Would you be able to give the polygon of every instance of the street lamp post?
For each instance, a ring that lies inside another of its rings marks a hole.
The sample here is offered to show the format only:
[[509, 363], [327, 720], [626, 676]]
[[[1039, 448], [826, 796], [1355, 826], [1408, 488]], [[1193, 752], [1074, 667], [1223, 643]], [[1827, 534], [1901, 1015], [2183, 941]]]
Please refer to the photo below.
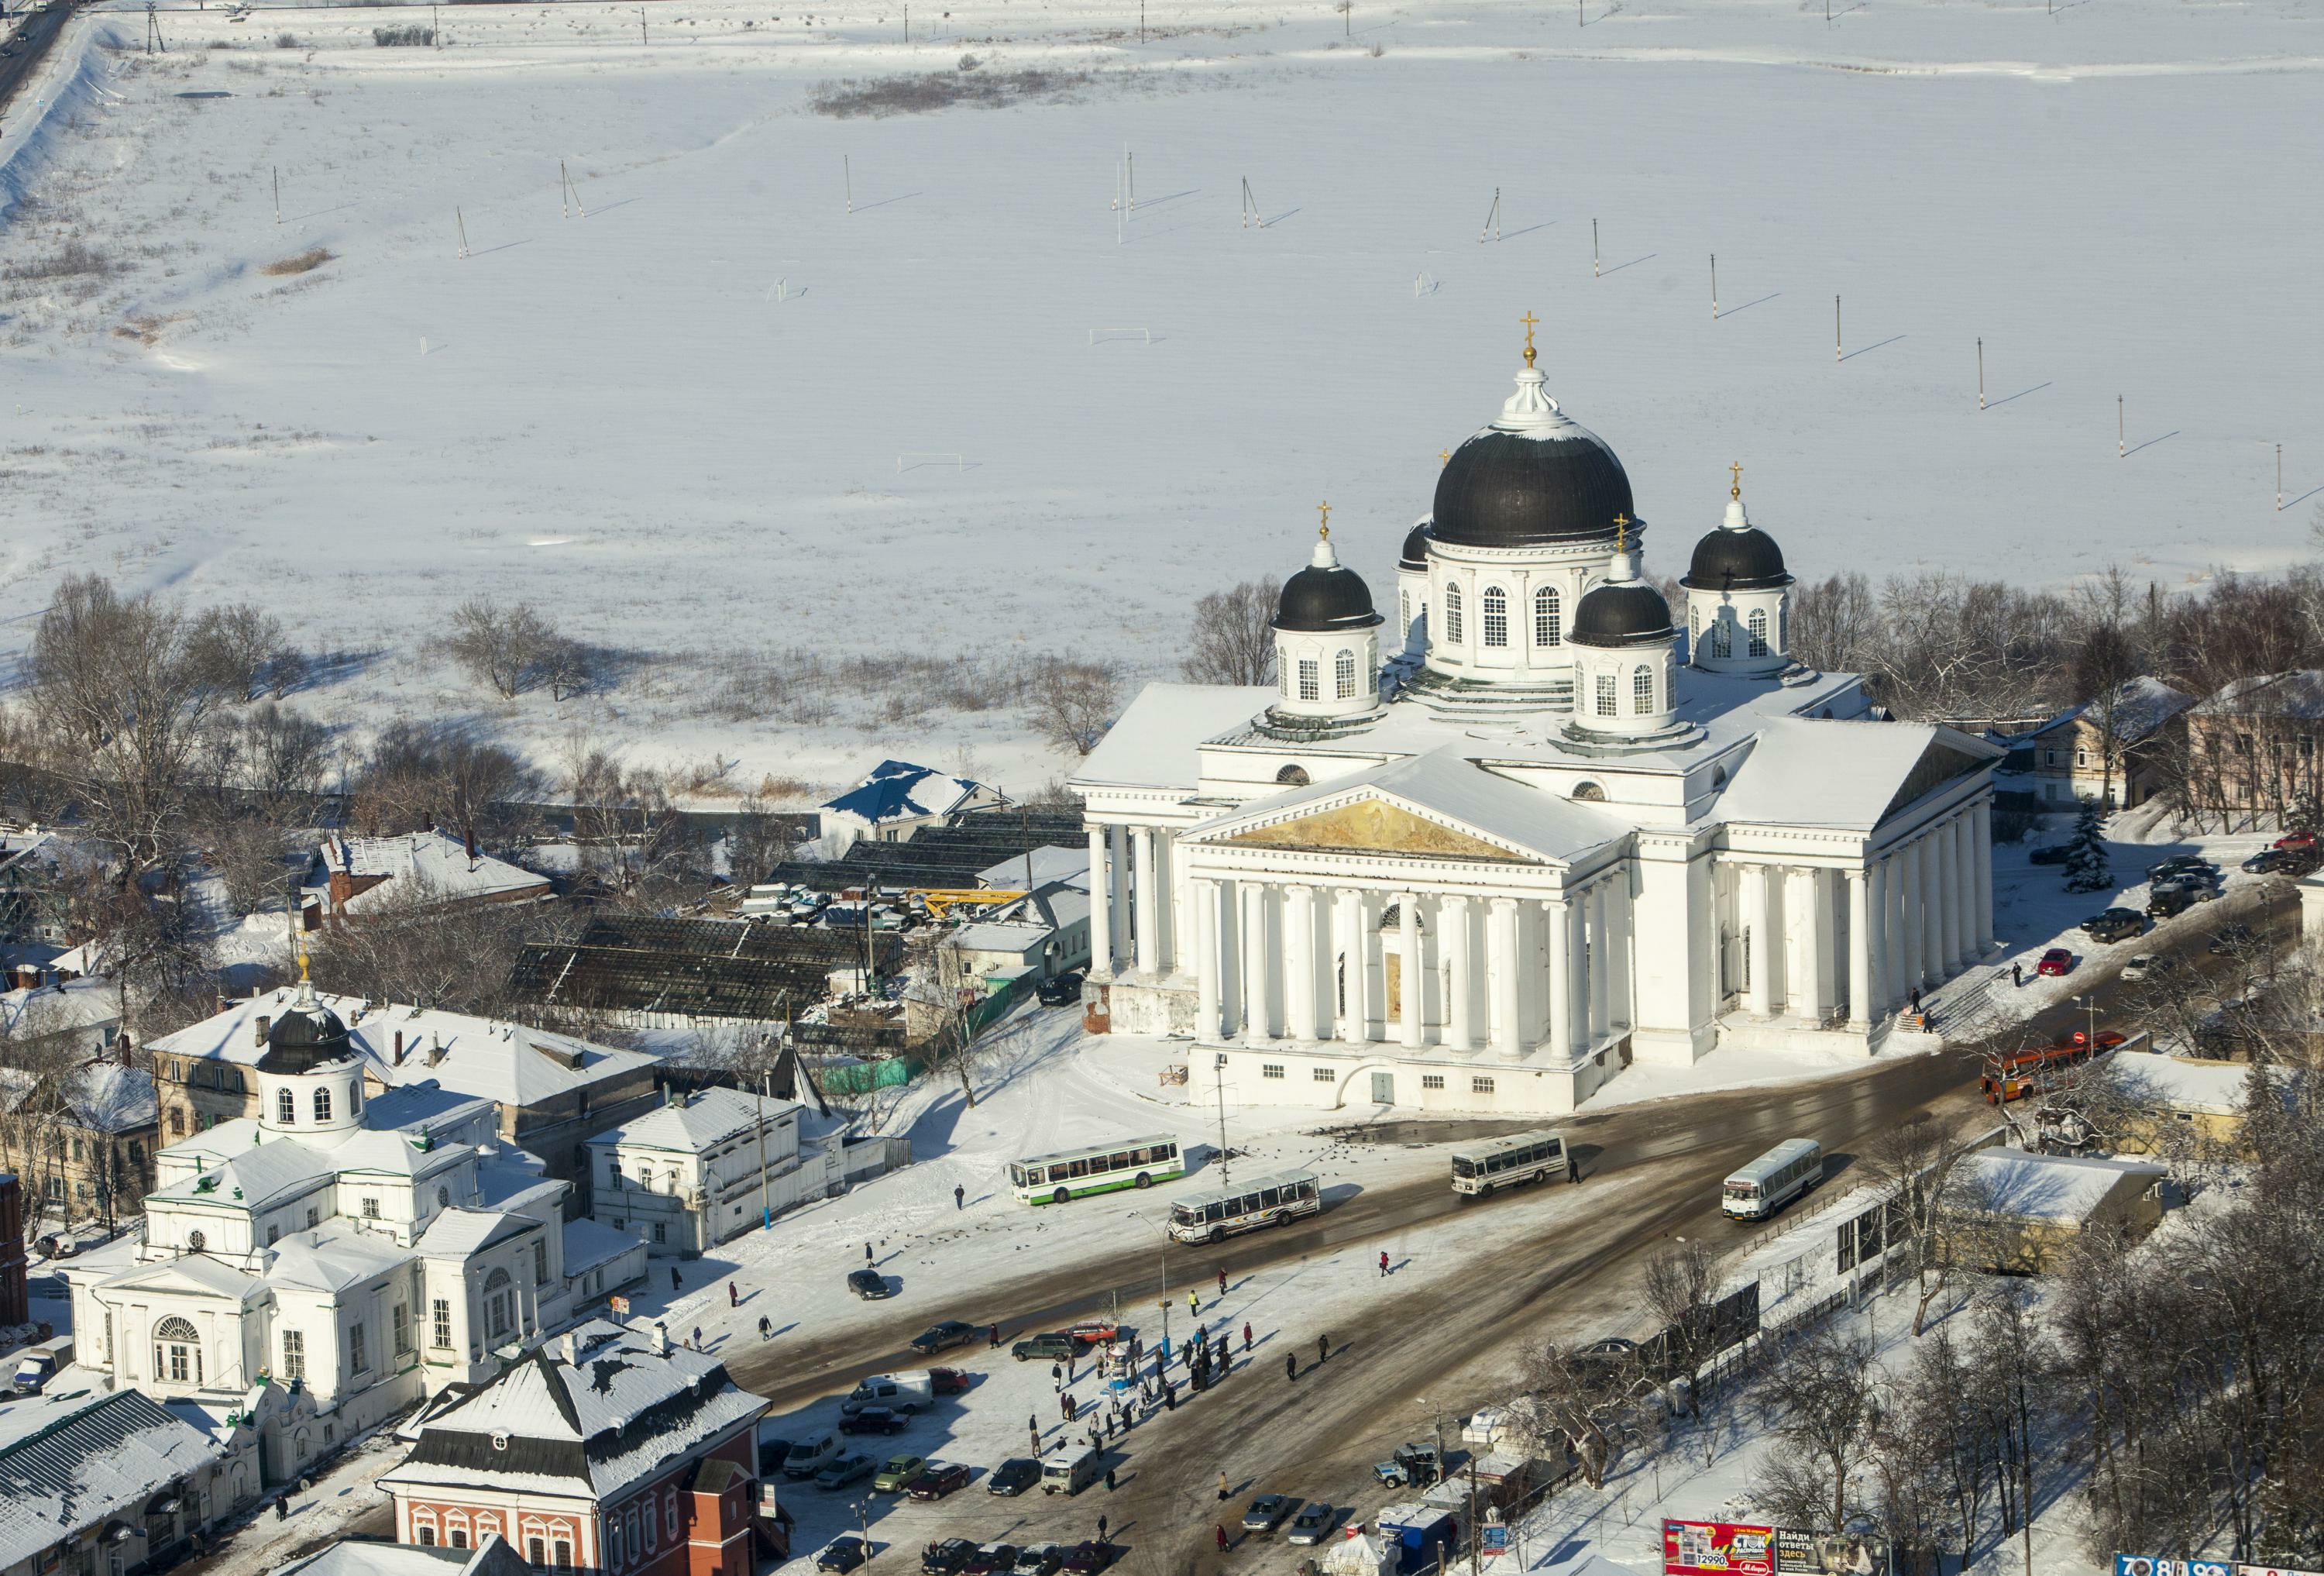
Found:
[[1169, 1360], [1169, 1320], [1170, 1304], [1167, 1269], [1167, 1250], [1169, 1239], [1167, 1224], [1158, 1227], [1141, 1211], [1131, 1211], [1131, 1216], [1157, 1230], [1161, 1240], [1158, 1251], [1160, 1274], [1157, 1293], [1162, 1322], [1162, 1333], [1160, 1350], [1163, 1366], [1166, 1369]]

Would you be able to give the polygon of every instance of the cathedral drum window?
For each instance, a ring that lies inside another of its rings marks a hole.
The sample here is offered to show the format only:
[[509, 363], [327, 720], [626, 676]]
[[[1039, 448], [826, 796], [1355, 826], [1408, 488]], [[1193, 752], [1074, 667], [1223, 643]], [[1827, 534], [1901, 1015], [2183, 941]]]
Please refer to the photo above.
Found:
[[1319, 664], [1314, 658], [1303, 658], [1298, 662], [1298, 685], [1297, 698], [1307, 702], [1321, 699]]
[[1632, 712], [1637, 714], [1652, 714], [1655, 711], [1655, 683], [1651, 668], [1642, 666], [1634, 670], [1632, 683]]
[[1748, 616], [1748, 655], [1754, 659], [1767, 656], [1769, 649], [1767, 642], [1768, 621], [1765, 609], [1754, 609]]
[[1558, 646], [1562, 641], [1562, 618], [1559, 594], [1555, 587], [1543, 586], [1536, 592], [1533, 599], [1534, 617], [1534, 645], [1545, 648]]
[[1458, 585], [1448, 582], [1444, 587], [1443, 603], [1445, 626], [1445, 638], [1450, 644], [1458, 645], [1463, 641], [1463, 613], [1462, 594]]
[[296, 1098], [295, 1092], [286, 1087], [277, 1091], [277, 1115], [279, 1124], [284, 1126], [296, 1125]]
[[1353, 698], [1358, 693], [1358, 663], [1353, 651], [1342, 650], [1335, 659], [1336, 698], [1343, 699]]
[[1507, 594], [1499, 586], [1486, 588], [1481, 596], [1481, 616], [1483, 645], [1492, 648], [1505, 648], [1508, 643]]
[[1617, 713], [1617, 688], [1615, 677], [1609, 673], [1600, 673], [1596, 676], [1594, 689], [1595, 714], [1601, 716], [1614, 716]]
[[314, 1120], [318, 1123], [328, 1123], [332, 1117], [332, 1103], [330, 1091], [327, 1088], [317, 1088], [313, 1094]]

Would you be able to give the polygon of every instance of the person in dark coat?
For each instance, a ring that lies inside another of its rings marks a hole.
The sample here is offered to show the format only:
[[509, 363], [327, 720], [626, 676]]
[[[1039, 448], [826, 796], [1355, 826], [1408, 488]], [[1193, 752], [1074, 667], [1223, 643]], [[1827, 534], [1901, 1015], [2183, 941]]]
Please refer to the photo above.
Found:
[[1217, 1279], [1220, 1297], [1223, 1298], [1228, 1289], [1228, 1278], [1225, 1271], [1222, 1268], [1217, 1275]]
[[1176, 1399], [1175, 1384], [1166, 1381], [1163, 1387], [1163, 1397], [1166, 1409], [1175, 1410]]
[[1109, 1465], [1105, 1476], [1106, 1487], [1111, 1493], [1116, 1487], [1116, 1470]]
[[1222, 1554], [1229, 1553], [1231, 1545], [1229, 1536], [1222, 1525], [1218, 1525], [1214, 1529], [1218, 1552]]
[[679, 1272], [677, 1267], [672, 1267], [669, 1273], [673, 1295], [678, 1293], [683, 1288]]
[[1064, 1371], [1061, 1364], [1053, 1362], [1052, 1371], [1053, 1382], [1053, 1389], [1062, 1392], [1064, 1386]]
[[964, 1185], [955, 1184], [954, 1193], [956, 1212], [964, 1208]]
[[2024, 979], [2022, 961], [2014, 961], [2012, 965], [2013, 985], [2022, 989]]
[[1097, 1517], [1097, 1541], [1102, 1544], [1105, 1542], [1109, 1525], [1108, 1518], [1103, 1513]]
[[730, 1309], [739, 1306], [739, 1293], [735, 1283], [730, 1281], [728, 1287], [730, 1301]]
[[1252, 1328], [1247, 1322], [1242, 1328], [1242, 1338], [1243, 1349], [1247, 1354], [1252, 1349]]
[[989, 1341], [989, 1347], [996, 1349], [1001, 1345], [1001, 1333], [996, 1323], [990, 1327]]
[[1285, 1369], [1286, 1380], [1296, 1380], [1296, 1353], [1286, 1352], [1285, 1356]]
[[1327, 1333], [1318, 1336], [1318, 1359], [1319, 1364], [1328, 1360], [1330, 1347], [1330, 1339]]

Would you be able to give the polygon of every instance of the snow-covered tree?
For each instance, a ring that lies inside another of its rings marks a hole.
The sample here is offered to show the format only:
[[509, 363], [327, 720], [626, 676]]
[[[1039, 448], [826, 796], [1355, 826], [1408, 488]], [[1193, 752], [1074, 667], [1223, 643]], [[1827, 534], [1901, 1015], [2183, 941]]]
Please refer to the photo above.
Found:
[[2085, 800], [2080, 806], [2065, 862], [2064, 885], [2068, 891], [2083, 892], [2101, 890], [2113, 885], [2108, 855], [2100, 827], [2100, 810], [2097, 800]]

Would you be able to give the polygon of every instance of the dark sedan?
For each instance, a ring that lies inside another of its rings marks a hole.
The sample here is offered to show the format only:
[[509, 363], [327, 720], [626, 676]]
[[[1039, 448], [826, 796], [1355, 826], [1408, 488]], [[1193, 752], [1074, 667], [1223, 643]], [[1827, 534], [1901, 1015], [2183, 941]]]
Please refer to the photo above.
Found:
[[883, 1299], [891, 1295], [886, 1278], [874, 1270], [868, 1268], [858, 1268], [849, 1273], [846, 1278], [847, 1288], [862, 1298], [867, 1300]]
[[973, 1341], [979, 1333], [979, 1327], [959, 1320], [944, 1320], [933, 1325], [912, 1339], [909, 1344], [915, 1350], [928, 1355]]
[[988, 1493], [1007, 1496], [1022, 1495], [1039, 1482], [1041, 1470], [1039, 1462], [1030, 1458], [1011, 1458], [1005, 1461], [992, 1471], [988, 1479]]
[[966, 1464], [929, 1462], [906, 1488], [906, 1493], [914, 1499], [933, 1500], [942, 1498], [967, 1484], [971, 1477], [971, 1470]]
[[1064, 1570], [1070, 1576], [1093, 1576], [1108, 1568], [1118, 1556], [1120, 1550], [1111, 1543], [1086, 1541], [1076, 1545], [1064, 1561]]
[[862, 1538], [853, 1535], [842, 1535], [835, 1539], [819, 1553], [816, 1559], [816, 1567], [819, 1571], [843, 1574], [853, 1571], [863, 1564], [869, 1556], [869, 1548]]
[[911, 1422], [907, 1415], [886, 1408], [866, 1406], [850, 1415], [843, 1416], [837, 1424], [838, 1432], [847, 1434], [867, 1434], [893, 1435], [906, 1431]]

